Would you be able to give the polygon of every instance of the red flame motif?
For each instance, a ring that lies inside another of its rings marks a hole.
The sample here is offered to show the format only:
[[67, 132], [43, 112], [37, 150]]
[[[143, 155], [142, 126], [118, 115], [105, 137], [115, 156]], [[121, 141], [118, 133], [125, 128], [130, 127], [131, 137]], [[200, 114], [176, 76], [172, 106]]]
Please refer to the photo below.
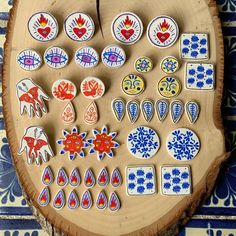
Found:
[[115, 185], [118, 185], [119, 183], [119, 179], [117, 175], [115, 174], [112, 179], [112, 183]]
[[66, 173], [63, 168], [61, 168], [58, 173], [57, 180], [57, 184], [60, 186], [65, 186], [68, 182], [68, 178], [66, 174]]
[[107, 207], [107, 199], [105, 194], [104, 191], [101, 191], [98, 195], [96, 203], [98, 209], [103, 209]]
[[115, 193], [116, 192], [113, 192], [110, 197], [109, 204], [109, 208], [111, 211], [115, 211], [119, 210], [120, 206], [120, 203], [118, 197]]
[[108, 184], [108, 180], [109, 176], [108, 178], [108, 173], [106, 169], [107, 168], [103, 168], [100, 173], [98, 179], [98, 183], [100, 186], [104, 186]]
[[58, 196], [55, 201], [55, 205], [58, 206], [60, 206], [62, 204], [62, 200], [60, 196]]
[[70, 178], [70, 183], [73, 187], [79, 185], [80, 183], [80, 176], [78, 171], [76, 167], [71, 173]]
[[83, 199], [83, 200], [82, 204], [83, 202], [83, 206], [87, 207], [89, 204], [89, 200], [87, 196]]
[[168, 30], [170, 26], [166, 21], [166, 19], [164, 19], [164, 22], [160, 24], [161, 30], [164, 32]]
[[85, 18], [84, 20], [80, 14], [78, 19], [76, 19], [76, 22], [80, 28], [81, 27], [85, 24], [85, 21], [86, 23]]
[[82, 197], [81, 206], [81, 207], [85, 209], [89, 209], [92, 205], [92, 201], [91, 196], [89, 191], [87, 189], [86, 193], [85, 191]]
[[40, 199], [40, 203], [42, 204], [46, 203], [47, 199], [47, 195], [45, 191], [45, 194], [44, 192]]
[[101, 185], [102, 183], [102, 185], [106, 183], [107, 179], [105, 173], [104, 173], [100, 176], [99, 181]]
[[65, 198], [63, 190], [60, 190], [57, 194], [54, 199], [53, 206], [58, 209], [62, 208], [64, 206], [65, 202]]
[[121, 185], [121, 177], [120, 173], [118, 169], [115, 169], [112, 174], [111, 180], [111, 184], [115, 187], [117, 187]]
[[91, 169], [88, 169], [85, 174], [84, 183], [86, 187], [92, 187], [94, 184], [94, 177], [92, 172]]
[[78, 180], [76, 176], [74, 174], [71, 178], [71, 182], [72, 184], [76, 184]]
[[58, 182], [59, 185], [64, 185], [65, 181], [65, 179], [63, 175], [61, 175], [60, 177], [59, 175]]
[[48, 23], [48, 19], [43, 16], [45, 15], [41, 14], [40, 19], [39, 17], [38, 21], [41, 27], [45, 27]]
[[41, 192], [38, 198], [38, 203], [42, 206], [47, 206], [50, 200], [50, 197], [49, 190], [46, 186]]
[[133, 21], [129, 19], [129, 16], [127, 16], [125, 20], [123, 22], [126, 28], [128, 29], [133, 25]]
[[68, 204], [69, 208], [74, 209], [78, 207], [79, 203], [78, 204], [78, 199], [77, 194], [73, 191], [71, 191], [71, 192], [68, 199]]

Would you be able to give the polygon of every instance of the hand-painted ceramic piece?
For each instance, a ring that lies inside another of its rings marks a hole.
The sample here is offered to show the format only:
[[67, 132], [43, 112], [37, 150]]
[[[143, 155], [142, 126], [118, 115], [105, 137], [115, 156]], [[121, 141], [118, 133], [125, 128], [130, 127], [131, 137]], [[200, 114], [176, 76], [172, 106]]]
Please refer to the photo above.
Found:
[[171, 112], [171, 117], [173, 122], [176, 123], [180, 120], [184, 112], [184, 106], [183, 102], [179, 100], [174, 100], [176, 101], [171, 102], [170, 108]]
[[168, 16], [159, 16], [155, 18], [149, 23], [147, 30], [147, 36], [150, 43], [155, 46], [159, 48], [167, 48], [173, 45], [177, 41], [179, 34], [179, 29], [177, 24], [175, 20]]
[[161, 169], [161, 186], [162, 194], [167, 195], [177, 195], [175, 196], [183, 195], [187, 195], [191, 194], [191, 174], [190, 167], [188, 166], [162, 166]]
[[126, 106], [125, 101], [121, 98], [117, 98], [112, 101], [112, 110], [114, 115], [117, 120], [117, 121], [121, 122], [123, 119], [125, 115], [126, 111]]
[[90, 149], [89, 154], [92, 154], [97, 153], [97, 156], [98, 160], [102, 160], [104, 157], [106, 155], [111, 158], [114, 156], [113, 149], [117, 149], [120, 145], [113, 139], [117, 136], [117, 133], [115, 132], [108, 133], [108, 128], [105, 126], [104, 125], [101, 131], [102, 132], [100, 132], [95, 129], [92, 130], [94, 138], [91, 138], [86, 141], [92, 145], [92, 148]]
[[99, 118], [99, 116], [97, 106], [95, 102], [91, 102], [86, 109], [84, 113], [84, 122], [88, 125], [93, 125], [97, 123]]
[[47, 12], [38, 12], [31, 16], [28, 22], [28, 30], [30, 34], [34, 39], [39, 41], [44, 42], [50, 41], [56, 38], [58, 34], [59, 28], [57, 21], [54, 16]]
[[193, 131], [186, 128], [179, 128], [175, 130], [174, 130], [168, 135], [166, 144], [168, 152], [174, 159], [182, 161], [186, 161], [194, 159], [195, 157], [198, 153], [200, 149], [200, 142], [198, 136]]
[[77, 94], [77, 90], [75, 84], [68, 80], [62, 79], [60, 80], [55, 81], [52, 87], [52, 93], [54, 97], [55, 98], [59, 101], [70, 101], [74, 99]]
[[112, 172], [110, 182], [112, 186], [116, 188], [120, 186], [121, 186], [122, 182], [122, 179], [121, 174], [118, 168], [115, 168]]
[[76, 64], [77, 64], [83, 68], [92, 68], [98, 65], [99, 61], [99, 56], [96, 50], [91, 47], [87, 46], [85, 46], [78, 49], [75, 54], [75, 60]]
[[64, 29], [68, 37], [73, 40], [78, 42], [82, 42], [89, 41], [93, 36], [95, 32], [95, 25], [92, 18], [87, 14], [82, 12], [77, 12], [70, 14], [66, 19], [64, 23]]
[[36, 51], [29, 49], [25, 49], [18, 54], [17, 58], [17, 62], [21, 68], [27, 71], [33, 71], [39, 69], [42, 64], [42, 57]]
[[41, 192], [39, 195], [38, 200], [37, 200], [39, 205], [45, 207], [43, 206], [47, 206], [49, 204], [50, 200], [50, 195], [49, 188], [47, 187], [45, 187]]
[[82, 82], [80, 88], [82, 93], [86, 98], [95, 100], [100, 98], [104, 95], [105, 91], [105, 86], [103, 82], [99, 79], [95, 77], [86, 77]]
[[59, 190], [55, 197], [54, 198], [53, 204], [54, 208], [58, 210], [62, 209], [65, 205], [65, 200], [66, 202], [65, 197], [65, 195], [63, 190]]
[[143, 25], [141, 19], [135, 14], [131, 12], [124, 12], [115, 17], [115, 18], [112, 23], [112, 29], [111, 27], [112, 34], [115, 40], [126, 45], [130, 45], [135, 43], [141, 38], [143, 31]]
[[144, 57], [139, 57], [135, 62], [135, 70], [140, 73], [145, 73], [150, 72], [153, 68], [153, 63], [151, 59], [147, 57], [146, 57], [142, 56]]
[[75, 191], [73, 190], [72, 190], [69, 195], [67, 203], [68, 207], [73, 210], [78, 208], [79, 206], [79, 200], [77, 195]]
[[76, 116], [74, 108], [72, 103], [70, 101], [65, 107], [61, 115], [61, 119], [66, 125], [70, 125], [70, 124], [74, 123], [74, 122], [76, 118]]
[[54, 157], [54, 154], [49, 143], [49, 141], [48, 137], [43, 128], [36, 126], [31, 126], [27, 128], [26, 128], [23, 136], [21, 140], [20, 147], [18, 154], [21, 155], [25, 149], [28, 164], [32, 164], [34, 160], [35, 161], [37, 165], [41, 165], [41, 161], [47, 162], [48, 160], [48, 156]]
[[96, 205], [99, 210], [103, 210], [107, 208], [108, 204], [108, 201], [105, 193], [102, 189], [102, 191], [100, 191], [97, 197], [96, 204]]
[[69, 181], [68, 176], [65, 170], [63, 169], [65, 168], [60, 168], [57, 175], [57, 185], [61, 187], [63, 187], [67, 186]]
[[123, 66], [126, 61], [126, 56], [125, 52], [120, 46], [116, 45], [108, 45], [103, 51], [101, 57], [102, 57], [102, 61], [106, 67], [107, 66], [109, 68], [119, 68]]
[[172, 74], [178, 71], [180, 66], [178, 59], [172, 56], [167, 56], [169, 57], [165, 57], [162, 61], [160, 65], [163, 72], [167, 74]]
[[135, 196], [147, 195], [151, 195], [156, 193], [156, 179], [154, 166], [150, 166], [146, 165], [148, 166], [128, 166], [126, 169], [126, 180], [127, 194], [130, 196], [137, 195]]
[[145, 89], [145, 84], [143, 78], [139, 75], [134, 74], [130, 74], [126, 76], [125, 77], [122, 81], [121, 88], [122, 86], [122, 90], [126, 95], [134, 97], [140, 95]]
[[60, 155], [63, 155], [67, 153], [70, 160], [74, 160], [76, 156], [76, 154], [83, 158], [85, 157], [85, 154], [83, 149], [89, 147], [89, 144], [84, 140], [87, 135], [87, 132], [79, 133], [77, 127], [73, 127], [72, 130], [72, 132], [70, 133], [65, 130], [62, 131], [64, 138], [57, 140], [57, 144], [62, 145], [64, 146], [60, 152]]
[[186, 103], [185, 108], [187, 115], [189, 119], [190, 123], [194, 124], [197, 120], [199, 116], [200, 110], [198, 103], [194, 101], [190, 101]]
[[160, 147], [160, 142], [159, 137], [156, 132], [152, 129], [144, 126], [141, 126], [134, 129], [128, 134], [127, 143], [127, 147], [130, 153], [135, 157], [141, 159], [147, 159], [151, 158], [156, 154]]
[[109, 183], [109, 176], [108, 172], [106, 168], [103, 168], [100, 172], [98, 178], [97, 177], [97, 182], [100, 187], [104, 187], [108, 185]]
[[181, 35], [180, 50], [181, 54], [181, 58], [185, 59], [194, 60], [205, 60], [209, 59], [209, 50], [208, 35], [203, 33], [186, 33]]
[[80, 174], [77, 168], [74, 168], [71, 173], [69, 178], [69, 182], [70, 186], [74, 187], [78, 187], [76, 186], [80, 185], [81, 181]]
[[22, 116], [24, 112], [27, 112], [30, 118], [34, 115], [38, 116], [36, 117], [41, 117], [42, 113], [42, 112], [46, 114], [48, 112], [45, 104], [44, 101], [45, 100], [49, 101], [50, 100], [48, 95], [44, 92], [42, 88], [35, 83], [33, 81], [31, 78], [27, 78], [18, 82], [16, 86], [16, 94], [20, 104], [20, 113]]
[[171, 76], [166, 76], [161, 79], [158, 84], [158, 91], [160, 94], [162, 96], [169, 99], [170, 98], [172, 98], [178, 96], [181, 91], [181, 84], [179, 80], [178, 79]]
[[196, 90], [203, 90], [201, 91], [208, 90], [214, 90], [215, 86], [215, 74], [214, 65], [212, 64], [205, 64], [191, 63], [187, 63], [186, 70], [185, 80], [185, 84], [187, 89]]
[[140, 113], [140, 105], [138, 101], [136, 100], [132, 100], [127, 103], [127, 107], [126, 110], [127, 108], [128, 117], [131, 123], [135, 123], [139, 117]]
[[168, 114], [169, 110], [169, 102], [165, 99], [161, 99], [157, 101], [156, 102], [155, 106], [157, 117], [158, 115], [158, 119], [161, 121], [164, 121]]
[[43, 184], [47, 186], [48, 186], [53, 183], [54, 179], [54, 178], [51, 168], [48, 166], [46, 166], [44, 170], [42, 175], [42, 179], [41, 179]]
[[52, 46], [45, 51], [44, 56], [44, 60], [46, 64], [50, 67], [54, 69], [59, 69], [63, 68], [67, 65], [69, 61], [69, 57], [67, 53], [64, 49], [60, 48], [61, 47]]
[[86, 170], [84, 177], [84, 183], [85, 187], [90, 188], [92, 188], [95, 184], [96, 183], [93, 171], [90, 169], [90, 168]]
[[146, 99], [142, 101], [141, 105], [141, 109], [144, 119], [148, 122], [150, 122], [152, 119], [155, 111], [154, 108], [154, 103], [153, 101], [149, 99]]
[[121, 207], [121, 204], [117, 194], [114, 192], [113, 191], [110, 195], [108, 205], [110, 211], [114, 212], [118, 211]]
[[87, 210], [91, 208], [93, 204], [92, 198], [90, 193], [89, 190], [86, 190], [83, 194], [81, 200], [81, 208]]

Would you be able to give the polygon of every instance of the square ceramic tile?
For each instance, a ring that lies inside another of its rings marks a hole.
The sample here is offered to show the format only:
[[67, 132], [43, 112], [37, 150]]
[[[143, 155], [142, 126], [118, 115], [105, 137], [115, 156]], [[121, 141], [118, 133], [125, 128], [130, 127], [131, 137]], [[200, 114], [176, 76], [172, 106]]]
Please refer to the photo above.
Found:
[[162, 194], [167, 195], [187, 195], [191, 194], [191, 176], [190, 167], [188, 166], [162, 166], [161, 169], [161, 186]]
[[188, 34], [183, 34], [181, 35], [180, 48], [181, 58], [185, 59], [194, 60], [205, 60], [209, 59], [209, 46], [208, 35], [206, 34], [200, 33], [196, 34], [190, 33], [186, 33]]
[[154, 166], [150, 166], [146, 165], [148, 166], [130, 166], [126, 168], [126, 178], [127, 194], [130, 195], [150, 195], [156, 193], [156, 178]]
[[186, 88], [192, 90], [213, 90], [215, 87], [215, 74], [214, 65], [212, 64], [191, 63], [190, 63], [187, 63], [186, 67], [185, 84]]

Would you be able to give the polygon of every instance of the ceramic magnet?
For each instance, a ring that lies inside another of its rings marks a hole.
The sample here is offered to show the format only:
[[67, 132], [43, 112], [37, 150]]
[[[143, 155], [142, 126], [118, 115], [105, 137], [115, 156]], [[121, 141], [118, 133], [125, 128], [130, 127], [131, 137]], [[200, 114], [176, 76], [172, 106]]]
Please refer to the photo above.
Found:
[[[139, 159], [147, 159], [151, 158], [156, 154], [160, 147], [160, 142], [159, 137], [156, 132], [152, 129], [144, 126], [141, 126], [134, 129], [128, 134], [127, 141], [127, 147], [130, 153], [135, 157]], [[143, 142], [143, 140], [148, 140], [148, 142]]]
[[109, 176], [108, 172], [106, 168], [103, 168], [100, 172], [98, 178], [97, 177], [97, 182], [100, 187], [104, 187], [108, 185], [109, 183]]
[[132, 100], [127, 103], [127, 107], [126, 110], [127, 108], [128, 117], [130, 121], [132, 124], [136, 122], [140, 114], [140, 105], [138, 101], [136, 100]]
[[87, 190], [83, 193], [81, 201], [81, 208], [87, 210], [91, 208], [93, 204], [92, 198], [90, 193], [89, 190]]
[[107, 208], [108, 204], [108, 201], [106, 195], [104, 191], [100, 191], [102, 192], [99, 192], [98, 197], [97, 195], [96, 205], [99, 210], [103, 210]]
[[197, 120], [199, 116], [200, 110], [198, 103], [194, 101], [190, 101], [186, 103], [185, 108], [187, 115], [189, 119], [190, 123], [194, 124]]
[[54, 208], [56, 208], [58, 210], [62, 209], [65, 205], [65, 195], [63, 190], [59, 190], [54, 199], [53, 204]]
[[118, 168], [115, 168], [112, 172], [110, 181], [113, 187], [117, 187], [121, 186], [122, 182], [122, 179], [121, 174]]
[[112, 110], [114, 115], [117, 120], [117, 121], [121, 122], [123, 119], [125, 115], [126, 110], [126, 106], [125, 101], [121, 98], [117, 98], [113, 100], [112, 103]]
[[183, 102], [179, 100], [174, 100], [176, 101], [171, 102], [170, 108], [171, 112], [171, 117], [173, 122], [176, 123], [180, 120], [184, 112], [184, 106]]
[[86, 109], [84, 113], [84, 122], [88, 125], [93, 125], [97, 123], [99, 118], [98, 110], [97, 106], [95, 102], [91, 102]]
[[93, 20], [88, 14], [81, 12], [77, 12], [70, 14], [66, 19], [64, 23], [64, 29], [68, 37], [73, 40], [78, 42], [82, 42], [89, 41], [93, 36], [95, 32], [95, 26]]
[[50, 41], [56, 38], [58, 34], [59, 29], [57, 21], [54, 16], [47, 12], [38, 12], [31, 16], [28, 22], [28, 30], [30, 34], [34, 39], [39, 41], [44, 42]]
[[141, 105], [141, 109], [144, 119], [148, 122], [150, 122], [152, 120], [154, 113], [154, 105], [153, 101], [149, 99], [146, 99], [142, 101]]
[[95, 184], [95, 178], [93, 173], [91, 169], [90, 168], [86, 170], [84, 177], [84, 183], [85, 187], [90, 188], [92, 188]]
[[166, 76], [159, 81], [158, 86], [158, 91], [160, 95], [166, 98], [172, 98], [178, 96], [181, 91], [181, 85], [180, 81], [176, 78], [171, 76]]
[[141, 37], [143, 32], [143, 25], [141, 19], [135, 14], [131, 12], [124, 12], [115, 17], [115, 18], [112, 23], [112, 27], [111, 29], [114, 39], [121, 43], [128, 45], [129, 45], [136, 43]]
[[110, 195], [108, 205], [110, 211], [115, 212], [119, 210], [121, 206], [121, 204], [117, 194], [114, 192], [113, 191]]
[[163, 120], [167, 117], [169, 110], [169, 102], [165, 99], [161, 99], [157, 101], [156, 102], [155, 106], [157, 117], [158, 115], [158, 119], [161, 121], [165, 121]]
[[166, 145], [168, 153], [175, 159], [178, 160], [183, 161], [193, 160], [198, 153], [200, 149], [200, 142], [198, 136], [192, 130], [185, 128], [180, 128], [173, 131], [168, 135]]
[[65, 107], [61, 115], [61, 119], [66, 125], [70, 125], [70, 124], [74, 123], [74, 122], [76, 118], [76, 116], [74, 108], [72, 103], [70, 101]]
[[69, 178], [69, 182], [70, 186], [74, 187], [78, 187], [76, 186], [80, 185], [81, 180], [80, 175], [80, 174], [77, 168], [74, 168], [71, 173]]
[[126, 60], [126, 56], [125, 52], [120, 46], [116, 45], [109, 45], [103, 50], [102, 55], [101, 54], [103, 64], [109, 68], [116, 69], [114, 68], [119, 68], [123, 66]]
[[147, 57], [146, 57], [142, 56], [144, 57], [140, 57], [135, 61], [135, 65], [134, 66], [136, 71], [140, 73], [145, 73], [150, 72], [153, 68], [153, 63], [151, 59]]
[[160, 65], [163, 72], [167, 74], [172, 74], [178, 71], [180, 66], [178, 59], [172, 56], [167, 56], [169, 57], [166, 57], [162, 60], [161, 65]]
[[77, 195], [75, 191], [73, 190], [72, 190], [69, 195], [67, 203], [69, 208], [73, 210], [78, 208], [79, 206], [79, 200]]
[[179, 34], [179, 29], [177, 24], [175, 20], [172, 18], [168, 16], [159, 16], [155, 18], [149, 23], [147, 30], [147, 36], [150, 43], [155, 46], [159, 48], [167, 48], [173, 45], [177, 41]]
[[65, 170], [63, 169], [65, 168], [60, 168], [57, 175], [57, 185], [61, 187], [63, 187], [67, 186], [68, 182], [68, 176]]
[[43, 184], [47, 186], [48, 186], [53, 183], [54, 179], [54, 178], [51, 168], [49, 166], [45, 167], [45, 168], [42, 175], [42, 179], [41, 179]]
[[38, 198], [38, 200], [37, 200], [39, 205], [45, 207], [43, 206], [47, 206], [49, 204], [50, 200], [50, 195], [49, 188], [47, 187], [45, 187], [41, 192]]

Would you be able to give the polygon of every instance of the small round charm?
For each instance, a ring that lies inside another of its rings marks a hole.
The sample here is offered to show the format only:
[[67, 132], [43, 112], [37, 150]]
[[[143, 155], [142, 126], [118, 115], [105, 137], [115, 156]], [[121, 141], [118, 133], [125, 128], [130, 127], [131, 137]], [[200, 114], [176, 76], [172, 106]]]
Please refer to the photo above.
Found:
[[54, 97], [55, 98], [60, 101], [70, 101], [74, 99], [77, 93], [77, 90], [75, 84], [68, 80], [62, 79], [63, 80], [59, 80], [55, 81], [52, 87], [52, 93]]
[[179, 80], [173, 77], [169, 76], [168, 76], [161, 79], [158, 84], [158, 91], [160, 94], [162, 96], [166, 98], [170, 98], [178, 96], [181, 91], [181, 84]]
[[115, 17], [115, 18], [112, 23], [112, 34], [115, 40], [119, 42], [124, 44], [129, 45], [136, 43], [141, 37], [143, 32], [143, 25], [141, 20], [136, 14], [129, 12], [124, 12]]
[[177, 41], [179, 34], [179, 29], [177, 24], [175, 20], [168, 16], [158, 16], [151, 21], [148, 26], [147, 33], [148, 40], [149, 40], [151, 44], [159, 48], [167, 48], [173, 45]]
[[126, 55], [124, 50], [120, 47], [116, 45], [109, 45], [103, 50], [102, 55], [102, 60], [105, 66], [109, 67], [110, 68], [119, 68], [124, 65], [124, 64], [126, 60]]
[[56, 69], [60, 69], [64, 67], [68, 64], [69, 60], [69, 57], [66, 51], [63, 49], [59, 47], [54, 47], [54, 46], [47, 49], [44, 54], [44, 60], [47, 65], [52, 68]]
[[129, 96], [137, 96], [141, 94], [145, 89], [145, 84], [143, 78], [141, 76], [134, 74], [129, 74], [123, 79], [122, 84], [121, 86], [124, 93]]
[[102, 97], [105, 92], [105, 86], [103, 82], [99, 79], [95, 77], [88, 77], [84, 79], [81, 84], [81, 91], [84, 96], [89, 99], [93, 99], [94, 100]]
[[92, 49], [94, 48], [87, 46], [85, 46], [78, 49], [75, 54], [75, 60], [76, 64], [77, 64], [83, 68], [91, 68], [97, 66], [97, 65], [99, 62], [99, 56], [95, 49]]
[[156, 132], [152, 129], [147, 127], [141, 126], [140, 126], [131, 131], [128, 135], [127, 142], [127, 147], [130, 153], [135, 157], [141, 159], [147, 159], [151, 158], [156, 154], [160, 147], [160, 142], [159, 137]]
[[42, 64], [42, 59], [40, 55], [35, 51], [33, 50], [27, 49], [20, 52], [17, 57], [17, 62], [22, 69], [29, 71], [33, 71], [39, 69]]
[[31, 16], [28, 22], [28, 30], [30, 34], [34, 39], [39, 41], [44, 42], [50, 41], [56, 38], [58, 34], [59, 29], [57, 21], [54, 16], [49, 13], [45, 12], [38, 12]]
[[142, 57], [138, 58], [135, 62], [135, 70], [140, 73], [145, 73], [151, 71], [153, 67], [153, 63], [151, 59], [147, 57]]
[[193, 131], [186, 128], [178, 128], [170, 133], [167, 138], [167, 142], [166, 143], [168, 152], [174, 159], [182, 161], [186, 161], [194, 159], [200, 150], [200, 142], [198, 136]]
[[95, 25], [92, 18], [87, 14], [80, 12], [76, 12], [71, 14], [65, 19], [64, 26], [65, 31], [69, 38], [70, 38], [75, 41], [82, 42], [88, 41], [93, 37], [95, 30]]
[[178, 61], [177, 58], [171, 56], [167, 56], [169, 57], [164, 58], [161, 63], [161, 68], [164, 73], [168, 74], [172, 74], [178, 71], [180, 66]]

